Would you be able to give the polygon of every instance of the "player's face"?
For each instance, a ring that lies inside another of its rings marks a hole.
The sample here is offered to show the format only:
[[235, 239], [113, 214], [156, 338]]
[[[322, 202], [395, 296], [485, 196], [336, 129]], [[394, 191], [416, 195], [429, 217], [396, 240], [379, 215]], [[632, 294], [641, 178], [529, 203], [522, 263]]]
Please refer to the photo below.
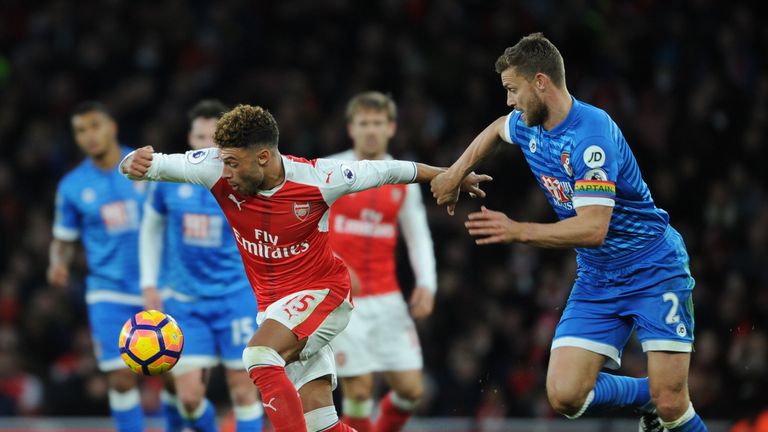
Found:
[[73, 129], [75, 141], [81, 149], [88, 157], [98, 159], [105, 156], [111, 148], [113, 146], [117, 145], [117, 128], [116, 124], [110, 117], [103, 113], [98, 111], [93, 111], [73, 116], [71, 121]]
[[222, 176], [230, 185], [234, 190], [243, 195], [252, 196], [256, 195], [259, 191], [264, 180], [264, 168], [270, 160], [271, 155], [268, 149], [262, 147], [253, 149], [245, 148], [225, 148], [220, 150], [220, 158], [224, 164]]
[[216, 118], [211, 118], [197, 117], [192, 121], [190, 130], [188, 136], [188, 141], [191, 148], [195, 150], [205, 148], [216, 147], [213, 139], [215, 131], [217, 120]]
[[547, 119], [549, 114], [548, 109], [532, 82], [521, 75], [517, 74], [514, 67], [510, 67], [501, 73], [502, 86], [507, 90], [507, 105], [521, 112], [522, 118], [528, 127], [538, 126], [544, 123]]
[[361, 109], [355, 113], [352, 119], [348, 124], [348, 133], [353, 142], [353, 146], [356, 152], [363, 156], [366, 159], [376, 159], [382, 157], [386, 152], [389, 141], [394, 135], [396, 128], [396, 123], [390, 120], [387, 112], [383, 110], [365, 109]]

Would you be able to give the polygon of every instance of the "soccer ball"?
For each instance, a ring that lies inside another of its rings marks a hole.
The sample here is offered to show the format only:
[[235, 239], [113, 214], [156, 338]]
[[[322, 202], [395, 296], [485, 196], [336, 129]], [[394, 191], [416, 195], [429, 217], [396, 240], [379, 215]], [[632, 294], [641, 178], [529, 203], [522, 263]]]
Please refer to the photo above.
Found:
[[181, 355], [184, 343], [184, 339], [181, 329], [172, 317], [156, 310], [146, 310], [138, 313], [126, 321], [121, 330], [119, 338], [119, 349], [123, 360], [132, 371], [138, 374], [149, 375], [160, 375], [171, 369], [177, 362]]

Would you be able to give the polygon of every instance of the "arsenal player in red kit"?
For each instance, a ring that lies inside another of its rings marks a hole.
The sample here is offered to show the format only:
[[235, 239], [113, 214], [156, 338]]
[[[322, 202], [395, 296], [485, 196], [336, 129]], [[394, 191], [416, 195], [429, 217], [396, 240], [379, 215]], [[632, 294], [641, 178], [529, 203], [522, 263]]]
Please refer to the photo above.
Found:
[[[349, 274], [345, 265], [331, 250], [328, 240], [329, 207], [340, 196], [388, 184], [402, 184], [429, 181], [443, 170], [426, 165], [393, 160], [367, 161], [309, 160], [281, 155], [278, 149], [278, 126], [271, 114], [259, 106], [240, 105], [218, 120], [214, 140], [218, 147], [167, 155], [154, 153], [152, 147], [144, 147], [128, 155], [121, 164], [121, 171], [132, 179], [184, 182], [206, 185], [218, 201], [231, 227], [259, 306], [258, 321], [260, 326], [243, 353], [244, 364], [261, 394], [265, 410], [276, 432], [355, 430], [338, 421], [331, 393], [336, 384], [334, 359], [329, 343], [348, 324], [352, 309]], [[471, 174], [463, 182], [460, 189], [484, 197], [477, 185], [491, 177]]]
[[[433, 245], [419, 184], [392, 184], [341, 197], [332, 205], [330, 218], [331, 244], [334, 251], [349, 267], [352, 276], [355, 311], [346, 329], [331, 342], [343, 391], [343, 421], [361, 432], [399, 432], [410, 417], [423, 393], [422, 354], [414, 320], [428, 317], [432, 312], [437, 282]], [[347, 129], [354, 148], [329, 158], [345, 160], [392, 160], [386, 149], [396, 130], [397, 108], [391, 97], [379, 92], [372, 91], [358, 94], [348, 102], [346, 111]], [[395, 257], [399, 227], [404, 237], [415, 278], [415, 286], [406, 305], [397, 279]], [[373, 373], [383, 373], [391, 390], [381, 401], [379, 418], [373, 425], [370, 418], [373, 407]]]

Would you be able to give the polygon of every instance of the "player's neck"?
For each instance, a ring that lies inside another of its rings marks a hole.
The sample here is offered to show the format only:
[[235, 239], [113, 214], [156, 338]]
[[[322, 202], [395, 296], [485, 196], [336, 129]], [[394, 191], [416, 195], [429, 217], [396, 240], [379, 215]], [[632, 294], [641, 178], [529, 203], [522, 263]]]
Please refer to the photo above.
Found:
[[542, 125], [543, 128], [548, 131], [552, 130], [565, 120], [571, 110], [573, 103], [572, 99], [566, 88], [561, 91], [558, 91], [553, 94], [551, 99], [548, 101], [547, 106], [549, 110], [549, 114], [547, 120]]
[[285, 180], [285, 169], [282, 157], [278, 154], [272, 159], [270, 165], [265, 171], [265, 175], [262, 184], [262, 190], [270, 190], [282, 184]]
[[386, 156], [386, 152], [371, 153], [369, 154], [361, 151], [356, 149], [355, 148], [354, 153], [357, 160], [383, 160]]
[[103, 170], [110, 170], [116, 166], [120, 162], [121, 156], [121, 150], [119, 145], [115, 144], [109, 148], [106, 152], [101, 155], [93, 157], [91, 159], [94, 165], [99, 168]]

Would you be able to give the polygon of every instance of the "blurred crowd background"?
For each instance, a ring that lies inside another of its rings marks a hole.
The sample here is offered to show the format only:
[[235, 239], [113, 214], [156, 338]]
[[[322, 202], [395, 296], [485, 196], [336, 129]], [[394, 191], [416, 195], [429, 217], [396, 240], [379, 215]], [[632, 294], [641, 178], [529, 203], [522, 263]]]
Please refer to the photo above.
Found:
[[[96, 370], [82, 295], [83, 257], [69, 290], [52, 289], [45, 281], [56, 182], [82, 159], [72, 137], [68, 114], [75, 104], [86, 99], [101, 99], [119, 121], [121, 143], [133, 147], [148, 145], [167, 152], [186, 148], [186, 110], [200, 98], [216, 97], [229, 104], [259, 104], [271, 110], [281, 126], [281, 152], [316, 158], [348, 148], [343, 113], [345, 102], [356, 92], [373, 89], [391, 93], [400, 106], [399, 129], [390, 149], [393, 156], [446, 166], [452, 162], [484, 126], [509, 111], [493, 63], [502, 50], [530, 32], [542, 31], [558, 46], [565, 59], [568, 88], [575, 97], [603, 108], [617, 121], [633, 149], [658, 206], [670, 211], [671, 221], [687, 240], [695, 279], [696, 342], [689, 382], [694, 404], [704, 418], [733, 419], [753, 415], [768, 404], [764, 391], [768, 386], [768, 225], [766, 128], [768, 111], [768, 26], [747, 1], [434, 0], [332, 1], [167, 0], [1, 1], [0, 8], [0, 415], [107, 415], [106, 383]], [[435, 315], [420, 325], [429, 391], [421, 409], [422, 415], [483, 417], [554, 417], [546, 401], [544, 380], [550, 341], [575, 275], [574, 253], [517, 246], [476, 247], [461, 222], [480, 203], [464, 201], [454, 218], [427, 202], [440, 275]], [[500, 144], [498, 154], [480, 168], [494, 177], [486, 204], [519, 220], [550, 221], [555, 217], [516, 148]], [[644, 375], [645, 357], [635, 341], [626, 349], [622, 374]], [[412, 278], [402, 249], [401, 277], [407, 292]], [[145, 391], [146, 406], [157, 404], [154, 389]]]

